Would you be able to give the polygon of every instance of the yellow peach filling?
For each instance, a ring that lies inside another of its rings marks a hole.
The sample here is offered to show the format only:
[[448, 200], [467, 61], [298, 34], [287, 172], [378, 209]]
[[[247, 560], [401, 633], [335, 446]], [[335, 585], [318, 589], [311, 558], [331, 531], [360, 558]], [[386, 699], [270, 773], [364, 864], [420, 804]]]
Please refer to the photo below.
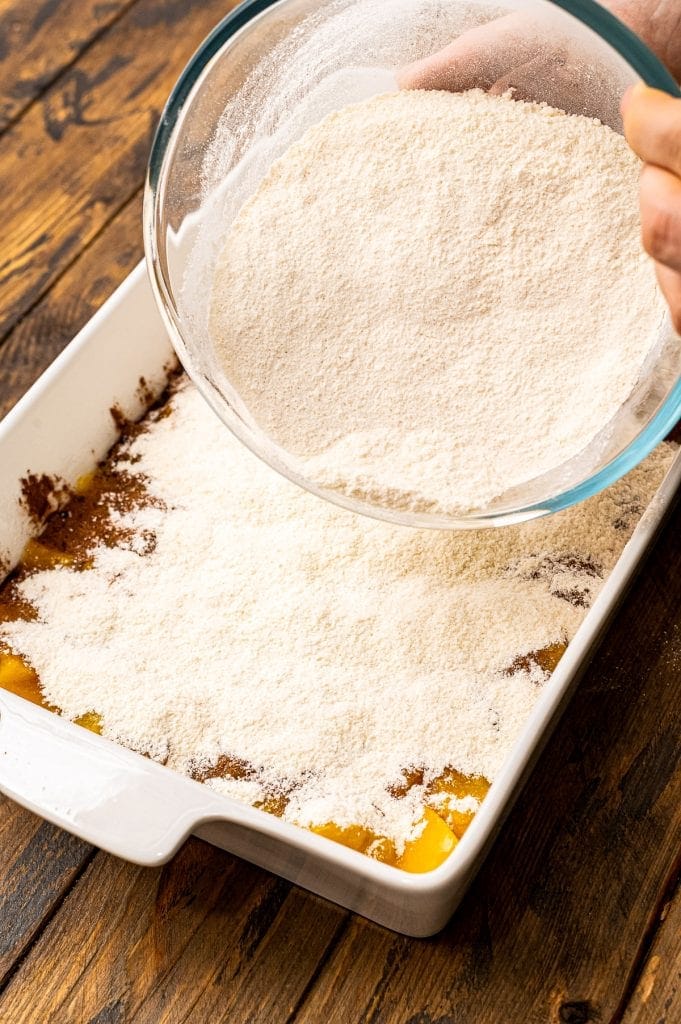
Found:
[[379, 836], [364, 827], [355, 825], [340, 827], [332, 822], [322, 825], [311, 826], [311, 831], [373, 858], [412, 873], [423, 873], [434, 869], [444, 862], [457, 844], [458, 839], [441, 817], [428, 807], [425, 806], [420, 830], [415, 838], [407, 842], [401, 855], [397, 856], [395, 845], [388, 838]]
[[24, 549], [21, 563], [23, 568], [33, 571], [51, 569], [61, 566], [70, 566], [73, 562], [73, 557], [67, 554], [46, 546], [38, 540], [29, 540]]
[[[453, 769], [448, 769], [427, 787], [422, 817], [415, 837], [406, 843], [401, 855], [397, 855], [395, 844], [389, 839], [361, 826], [353, 825], [342, 827], [332, 822], [311, 826], [313, 832], [362, 853], [411, 873], [423, 873], [434, 869], [444, 862], [457, 845], [474, 816], [475, 810], [461, 810], [455, 805], [464, 798], [472, 798], [477, 807], [489, 789], [489, 782], [481, 776], [468, 776]], [[421, 773], [410, 770], [404, 773], [407, 783], [399, 792], [402, 796], [410, 788], [421, 781]], [[436, 807], [430, 806], [429, 801], [436, 803]]]
[[44, 699], [39, 683], [38, 676], [30, 666], [20, 657], [14, 654], [0, 652], [0, 687], [19, 696], [32, 703], [54, 710]]
[[407, 842], [403, 852], [396, 865], [406, 871], [414, 873], [423, 873], [434, 869], [444, 862], [458, 843], [458, 838], [441, 817], [427, 805], [424, 809], [424, 822], [420, 832], [415, 838]]
[[[44, 696], [40, 685], [38, 675], [21, 657], [11, 653], [4, 653], [0, 651], [0, 688], [19, 696], [50, 711], [58, 713], [58, 709], [47, 701]], [[87, 712], [74, 720], [76, 724], [100, 735], [102, 731], [102, 718], [95, 712]]]
[[[444, 862], [456, 846], [474, 816], [474, 810], [460, 810], [456, 805], [461, 798], [472, 797], [477, 803], [483, 799], [489, 787], [487, 780], [449, 769], [426, 788], [422, 817], [415, 837], [407, 842], [399, 857], [393, 840], [359, 825], [341, 826], [333, 822], [311, 826], [311, 831], [382, 862], [412, 873], [423, 873], [434, 869]], [[59, 710], [44, 698], [38, 675], [22, 657], [9, 651], [0, 651], [0, 687], [57, 714]], [[74, 557], [36, 540], [30, 540], [25, 547], [20, 566], [30, 572], [73, 565]], [[404, 783], [394, 789], [395, 797], [403, 796], [412, 786], [423, 782], [423, 772], [415, 769], [404, 770]], [[102, 717], [93, 710], [76, 719], [75, 723], [97, 734], [102, 733]], [[286, 807], [287, 797], [274, 796], [256, 805], [280, 817]], [[77, 493], [86, 492], [92, 478], [86, 477], [78, 482]]]
[[[474, 815], [473, 811], [462, 812], [448, 807], [446, 801], [439, 802], [437, 811], [425, 804], [423, 811], [422, 827], [415, 838], [407, 842], [401, 855], [397, 855], [395, 845], [391, 840], [359, 825], [342, 827], [332, 822], [311, 826], [311, 831], [382, 862], [409, 872], [420, 873], [432, 870], [444, 862], [455, 847]], [[58, 712], [43, 696], [37, 673], [19, 655], [0, 651], [0, 687], [48, 710]], [[468, 777], [450, 770], [433, 783], [427, 792], [457, 799], [467, 795], [481, 800], [488, 788], [486, 780], [476, 777]], [[75, 723], [97, 734], [102, 734], [102, 718], [95, 712], [88, 712], [76, 719]], [[278, 816], [284, 812], [285, 800], [273, 798], [260, 803], [261, 808]]]

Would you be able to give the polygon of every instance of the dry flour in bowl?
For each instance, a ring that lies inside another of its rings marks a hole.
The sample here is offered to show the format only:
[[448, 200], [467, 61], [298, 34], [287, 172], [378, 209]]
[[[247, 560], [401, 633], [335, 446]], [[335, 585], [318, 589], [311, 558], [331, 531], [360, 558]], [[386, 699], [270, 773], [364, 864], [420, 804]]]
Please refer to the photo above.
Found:
[[639, 164], [622, 137], [596, 120], [475, 90], [462, 94], [416, 91], [383, 95], [343, 108], [311, 128], [275, 163], [229, 229], [214, 275], [209, 323], [218, 361], [261, 429], [296, 458], [300, 474], [326, 488], [391, 508], [447, 514], [482, 508], [510, 489], [552, 470], [579, 454], [613, 418], [633, 389], [663, 319], [663, 306], [651, 264], [640, 247], [637, 195]]

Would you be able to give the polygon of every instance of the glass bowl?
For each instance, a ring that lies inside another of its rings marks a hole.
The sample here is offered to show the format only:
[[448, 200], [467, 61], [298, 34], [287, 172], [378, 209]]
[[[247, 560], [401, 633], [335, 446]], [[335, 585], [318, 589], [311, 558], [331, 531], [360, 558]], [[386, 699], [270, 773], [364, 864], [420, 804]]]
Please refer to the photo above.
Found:
[[[320, 486], [302, 474], [299, 461], [265, 434], [215, 359], [208, 329], [208, 301], [213, 266], [228, 226], [278, 156], [313, 123], [346, 104], [394, 88], [397, 70], [446, 46], [462, 34], [485, 24], [487, 42], [467, 69], [465, 87], [487, 88], [501, 79], [523, 98], [544, 101], [573, 113], [597, 117], [621, 134], [620, 97], [638, 79], [680, 97], [680, 91], [664, 67], [631, 31], [591, 0], [280, 0], [250, 0], [234, 10], [210, 34], [185, 68], [167, 103], [152, 146], [144, 202], [145, 251], [155, 296], [181, 363], [214, 410], [235, 435], [269, 465], [302, 487], [352, 511], [416, 527], [461, 528], [516, 523], [568, 507], [607, 487], [645, 457], [671, 430], [681, 415], [681, 341], [668, 320], [650, 353], [634, 390], [617, 414], [586, 449], [564, 464], [505, 493], [489, 506], [447, 516], [435, 511], [413, 512], [372, 504]], [[517, 68], [513, 60], [526, 44], [541, 57]], [[507, 39], [509, 17], [513, 26], [511, 47]]]

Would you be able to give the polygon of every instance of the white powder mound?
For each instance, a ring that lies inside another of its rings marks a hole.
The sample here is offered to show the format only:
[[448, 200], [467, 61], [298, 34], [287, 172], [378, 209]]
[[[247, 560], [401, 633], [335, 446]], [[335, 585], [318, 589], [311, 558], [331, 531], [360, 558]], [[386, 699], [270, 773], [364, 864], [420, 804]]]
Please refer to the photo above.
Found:
[[616, 486], [578, 508], [522, 527], [475, 533], [417, 531], [376, 522], [320, 501], [269, 470], [232, 438], [192, 386], [184, 386], [172, 400], [172, 412], [129, 443], [122, 467], [147, 479], [148, 490], [166, 505], [117, 514], [120, 523], [142, 535], [143, 543], [95, 550], [93, 569], [37, 571], [20, 585], [22, 595], [37, 608], [38, 619], [0, 624], [0, 640], [25, 657], [39, 674], [46, 698], [73, 719], [91, 710], [103, 716], [104, 735], [186, 772], [215, 764], [222, 754], [255, 769], [247, 778], [215, 780], [210, 784], [250, 803], [278, 791], [291, 793], [285, 817], [300, 823], [360, 823], [394, 839], [399, 848], [419, 824], [423, 785], [398, 800], [387, 791], [409, 766], [425, 766], [425, 784], [448, 766], [494, 780], [548, 677], [527, 655], [573, 635], [669, 465], [674, 452], [665, 445]]
[[582, 452], [617, 412], [630, 393], [661, 326], [664, 308], [651, 263], [640, 247], [637, 194], [639, 162], [622, 137], [596, 120], [475, 90], [467, 93], [404, 92], [380, 96], [342, 109], [307, 131], [272, 167], [227, 234], [213, 279], [210, 323], [217, 359], [261, 429], [299, 460], [299, 471], [319, 484], [380, 505], [447, 514], [484, 507], [507, 490], [550, 471]]

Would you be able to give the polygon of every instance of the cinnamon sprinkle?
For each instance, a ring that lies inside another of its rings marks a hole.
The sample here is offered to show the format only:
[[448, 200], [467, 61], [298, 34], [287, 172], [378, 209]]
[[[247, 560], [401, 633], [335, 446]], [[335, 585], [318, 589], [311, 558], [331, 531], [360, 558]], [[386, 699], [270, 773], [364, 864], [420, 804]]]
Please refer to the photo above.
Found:
[[[156, 400], [145, 379], [140, 376], [139, 395], [149, 406], [138, 421], [128, 419], [117, 404], [111, 407], [110, 412], [120, 436], [91, 475], [73, 489], [59, 477], [29, 472], [21, 481], [21, 505], [35, 527], [41, 545], [59, 555], [68, 557], [71, 568], [81, 571], [89, 569], [93, 550], [101, 545], [132, 550], [142, 556], [150, 554], [155, 548], [156, 538], [152, 531], [135, 531], [120, 524], [123, 515], [145, 507], [163, 508], [162, 503], [149, 492], [147, 479], [141, 474], [134, 474], [119, 465], [136, 461], [129, 451], [132, 442], [155, 422], [169, 415], [172, 408], [168, 400], [176, 388], [181, 374], [176, 368], [168, 368], [169, 382]], [[21, 594], [20, 584], [36, 570], [23, 562], [9, 573], [0, 588], [0, 622], [36, 620], [36, 610]]]
[[21, 505], [34, 526], [40, 528], [51, 514], [64, 504], [70, 498], [70, 488], [59, 476], [50, 476], [44, 473], [40, 474], [29, 473], [20, 481], [21, 491]]

